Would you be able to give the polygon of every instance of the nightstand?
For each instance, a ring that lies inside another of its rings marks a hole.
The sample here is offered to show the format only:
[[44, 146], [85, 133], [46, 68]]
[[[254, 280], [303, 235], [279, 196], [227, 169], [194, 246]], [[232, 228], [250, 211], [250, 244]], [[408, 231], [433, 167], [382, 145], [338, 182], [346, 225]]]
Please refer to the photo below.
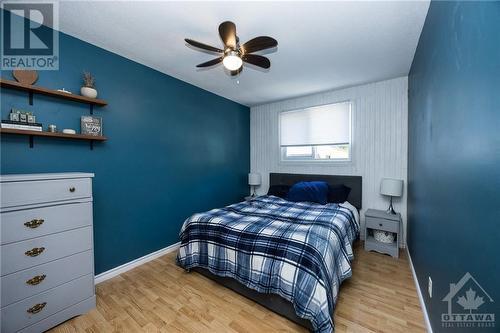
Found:
[[[376, 251], [382, 253], [388, 254], [396, 258], [399, 258], [399, 244], [401, 232], [401, 217], [400, 213], [394, 214], [389, 214], [382, 210], [369, 209], [365, 213], [365, 251]], [[394, 242], [390, 243], [386, 243], [378, 241], [374, 238], [374, 230], [379, 230], [394, 233], [395, 237]]]

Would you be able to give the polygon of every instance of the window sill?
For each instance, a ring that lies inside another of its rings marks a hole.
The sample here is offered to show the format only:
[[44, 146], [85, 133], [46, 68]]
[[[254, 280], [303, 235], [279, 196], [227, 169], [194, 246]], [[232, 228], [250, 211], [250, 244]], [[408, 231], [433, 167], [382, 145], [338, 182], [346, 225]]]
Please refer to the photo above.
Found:
[[313, 166], [311, 165], [318, 166], [318, 165], [325, 166], [345, 166], [352, 165], [353, 161], [350, 159], [348, 160], [332, 160], [334, 161], [326, 160], [281, 160], [280, 159], [279, 164], [285, 166]]

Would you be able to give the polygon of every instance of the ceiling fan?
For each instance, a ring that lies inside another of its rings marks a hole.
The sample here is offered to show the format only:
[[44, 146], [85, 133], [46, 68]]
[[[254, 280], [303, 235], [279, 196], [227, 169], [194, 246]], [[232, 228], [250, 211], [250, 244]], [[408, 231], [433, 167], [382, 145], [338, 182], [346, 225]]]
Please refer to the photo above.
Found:
[[275, 39], [267, 36], [261, 36], [252, 39], [240, 46], [238, 35], [236, 35], [236, 27], [234, 23], [229, 21], [225, 21], [219, 25], [219, 34], [224, 44], [224, 49], [221, 49], [195, 41], [191, 39], [185, 39], [186, 43], [206, 51], [222, 54], [217, 58], [195, 66], [199, 68], [212, 66], [222, 62], [225, 68], [229, 70], [232, 76], [240, 73], [244, 62], [266, 69], [270, 68], [270, 62], [268, 58], [251, 53], [275, 47], [279, 44]]

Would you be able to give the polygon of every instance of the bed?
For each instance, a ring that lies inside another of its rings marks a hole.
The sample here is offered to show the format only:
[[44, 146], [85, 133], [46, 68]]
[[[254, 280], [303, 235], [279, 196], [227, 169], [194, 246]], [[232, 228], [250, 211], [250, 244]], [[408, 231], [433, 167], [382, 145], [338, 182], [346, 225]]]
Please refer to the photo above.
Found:
[[359, 216], [358, 211], [361, 207], [361, 176], [310, 175], [270, 173], [270, 185], [292, 185], [300, 181], [322, 180], [332, 185], [344, 184], [352, 189], [346, 203], [322, 205], [308, 202], [290, 202], [274, 196], [265, 196], [202, 213], [195, 214], [186, 220], [180, 232], [181, 243], [176, 262], [186, 270], [194, 270], [278, 313], [314, 332], [332, 332], [334, 328], [333, 315], [340, 284], [352, 274], [350, 263], [353, 258], [352, 244], [359, 236]]

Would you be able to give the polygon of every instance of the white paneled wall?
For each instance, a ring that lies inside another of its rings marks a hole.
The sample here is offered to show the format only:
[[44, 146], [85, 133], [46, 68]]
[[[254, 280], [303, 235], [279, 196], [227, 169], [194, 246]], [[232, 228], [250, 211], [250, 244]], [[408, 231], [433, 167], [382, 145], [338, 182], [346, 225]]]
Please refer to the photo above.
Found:
[[[260, 194], [267, 192], [270, 172], [346, 175], [360, 175], [363, 179], [363, 189], [362, 214], [367, 208], [386, 209], [389, 203], [388, 198], [379, 194], [380, 180], [385, 177], [403, 179], [405, 184], [403, 198], [394, 199], [395, 210], [402, 213], [404, 229], [403, 241], [406, 239], [407, 137], [407, 90], [408, 84], [407, 77], [393, 79], [339, 90], [311, 95], [257, 106], [251, 108], [251, 171], [261, 173], [263, 184], [257, 189]], [[280, 162], [278, 116], [281, 111], [332, 103], [349, 100], [352, 104], [352, 161], [343, 163], [305, 162]], [[364, 215], [362, 221], [362, 239], [364, 236]], [[405, 246], [405, 241], [399, 245]]]

